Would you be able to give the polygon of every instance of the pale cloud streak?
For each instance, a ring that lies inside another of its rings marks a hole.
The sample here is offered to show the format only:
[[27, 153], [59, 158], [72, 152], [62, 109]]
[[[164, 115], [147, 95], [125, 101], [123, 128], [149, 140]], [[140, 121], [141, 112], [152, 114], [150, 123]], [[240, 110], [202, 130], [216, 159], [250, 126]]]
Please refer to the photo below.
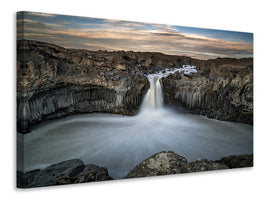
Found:
[[[24, 22], [23, 30], [18, 28], [18, 39], [22, 38], [38, 40], [54, 43], [58, 43], [63, 46], [74, 48], [84, 48], [94, 50], [122, 50], [145, 51], [160, 52], [168, 54], [191, 56], [196, 58], [205, 59], [219, 57], [241, 57], [253, 55], [253, 47], [252, 43], [236, 39], [232, 41], [195, 33], [188, 33], [180, 32], [178, 27], [170, 25], [152, 24], [136, 22], [132, 22], [112, 20], [105, 20], [88, 18], [88, 22], [85, 18], [72, 18], [67, 20], [63, 17], [59, 17], [56, 15], [38, 13], [38, 14], [27, 13], [26, 18], [17, 21], [20, 26]], [[31, 16], [38, 16], [38, 20], [34, 18]], [[23, 35], [20, 31], [24, 31]]]
[[44, 17], [55, 17], [55, 15], [53, 14], [44, 13], [32, 12], [26, 12], [30, 15]]

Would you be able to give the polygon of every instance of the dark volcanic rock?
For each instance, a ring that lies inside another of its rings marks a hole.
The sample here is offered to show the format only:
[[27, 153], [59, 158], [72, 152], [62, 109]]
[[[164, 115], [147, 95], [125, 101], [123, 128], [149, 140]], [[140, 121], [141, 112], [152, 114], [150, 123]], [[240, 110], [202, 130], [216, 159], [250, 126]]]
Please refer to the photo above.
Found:
[[206, 115], [211, 118], [248, 123], [252, 125], [253, 117], [253, 59], [235, 59], [223, 58], [211, 60], [198, 60], [182, 56], [166, 55], [154, 52], [146, 52], [118, 51], [114, 52], [68, 49], [48, 43], [20, 39], [17, 43], [17, 119], [18, 131], [24, 133], [28, 132], [31, 125], [47, 119], [54, 119], [77, 113], [103, 112], [130, 115], [136, 114], [141, 103], [143, 97], [149, 87], [149, 83], [144, 75], [168, 68], [180, 68], [183, 64], [196, 65], [198, 73], [192, 75], [176, 74], [162, 79], [165, 101], [177, 107], [181, 106], [191, 112]]
[[38, 169], [36, 170], [31, 171], [24, 173], [23, 173], [19, 171], [17, 171], [17, 187], [20, 188], [24, 188], [28, 186], [33, 180], [35, 175], [39, 172], [41, 171]]
[[230, 168], [236, 168], [249, 167], [253, 167], [253, 154], [244, 154], [240, 155], [233, 155], [221, 158], [221, 159], [215, 162], [228, 166]]
[[[130, 115], [136, 113], [141, 102], [142, 97], [146, 91], [148, 86], [143, 70], [146, 59], [137, 58], [134, 53], [97, 51], [97, 52], [82, 50], [68, 49], [55, 45], [41, 42], [24, 40], [19, 40], [17, 44], [17, 114], [18, 130], [21, 132], [27, 132], [30, 125], [46, 119], [53, 119], [77, 113], [104, 112], [109, 113], [117, 113]], [[140, 59], [140, 65], [134, 64]]]
[[148, 158], [142, 162], [129, 172], [129, 173], [125, 178], [145, 177], [152, 176], [165, 175], [185, 173], [196, 172], [216, 170], [224, 169], [228, 169], [228, 167], [224, 165], [211, 161], [206, 160], [202, 160], [188, 163], [186, 159], [186, 158], [183, 157], [173, 152], [169, 151], [168, 152], [162, 151], [164, 152], [157, 153], [152, 156]]
[[77, 159], [73, 159], [52, 165], [44, 169], [31, 171], [24, 174], [20, 172], [17, 172], [17, 187], [22, 188], [40, 187], [45, 186], [63, 185], [65, 184], [82, 183], [96, 181], [112, 180], [112, 177], [109, 176], [107, 168], [103, 167], [99, 167], [93, 164], [85, 165], [81, 160]]
[[234, 59], [217, 59], [213, 60], [209, 60], [203, 63], [199, 63], [198, 69], [200, 73], [191, 75], [177, 74], [169, 76], [163, 79], [164, 99], [170, 104], [185, 108], [189, 113], [201, 114], [211, 118], [222, 120], [232, 121], [253, 124], [253, 63], [252, 59], [242, 59], [238, 60]]

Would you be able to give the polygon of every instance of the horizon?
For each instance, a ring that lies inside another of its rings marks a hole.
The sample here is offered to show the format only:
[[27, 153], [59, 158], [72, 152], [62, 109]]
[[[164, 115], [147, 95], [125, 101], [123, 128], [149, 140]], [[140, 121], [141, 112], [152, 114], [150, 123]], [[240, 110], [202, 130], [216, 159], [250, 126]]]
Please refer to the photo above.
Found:
[[156, 52], [169, 55], [184, 56], [203, 60], [219, 58], [253, 58], [253, 33], [197, 28], [172, 25], [148, 23], [126, 21], [106, 19], [72, 16], [43, 13], [22, 11], [17, 13], [17, 40], [24, 39], [50, 43], [71, 49], [82, 49], [94, 51], [115, 51]]
[[79, 50], [95, 52], [106, 52], [110, 53], [117, 52], [126, 52], [141, 53], [162, 54], [168, 56], [186, 57], [193, 59], [199, 60], [203, 60], [208, 61], [206, 60], [224, 59], [253, 59], [253, 57], [242, 57], [238, 58], [234, 57], [217, 57], [206, 59], [194, 58], [189, 56], [183, 55], [167, 54], [162, 52], [150, 51], [142, 51], [124, 50], [101, 50], [103, 49], [95, 50], [81, 48], [77, 48], [65, 47], [59, 44], [47, 42], [45, 41], [36, 40], [24, 39], [17, 39], [17, 41], [21, 41], [23, 40], [36, 42], [45, 43], [50, 45], [54, 45], [59, 47], [62, 48], [70, 50]]

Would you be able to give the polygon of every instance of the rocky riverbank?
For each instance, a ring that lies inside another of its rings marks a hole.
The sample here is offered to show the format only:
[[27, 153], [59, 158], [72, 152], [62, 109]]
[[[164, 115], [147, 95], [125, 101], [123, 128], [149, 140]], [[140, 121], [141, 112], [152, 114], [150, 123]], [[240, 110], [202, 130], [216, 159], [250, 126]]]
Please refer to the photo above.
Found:
[[165, 102], [192, 113], [207, 115], [208, 117], [251, 124], [253, 123], [253, 59], [230, 59], [198, 60], [182, 56], [165, 55], [161, 53], [147, 52], [118, 51], [114, 52], [81, 50], [64, 48], [56, 45], [37, 41], [19, 40], [17, 44], [17, 116], [18, 132], [28, 133], [30, 125], [49, 119], [54, 119], [77, 113], [90, 113], [95, 112], [116, 113], [126, 115], [132, 115], [136, 114], [141, 104], [142, 99], [149, 86], [147, 78], [143, 75], [168, 68], [179, 68], [186, 64], [197, 66], [198, 73], [192, 75], [176, 74], [163, 79]]
[[[253, 167], [253, 154], [247, 155], [236, 155], [225, 157], [216, 161], [211, 161], [204, 159], [188, 163], [186, 158], [170, 151], [164, 151], [155, 154], [145, 160], [132, 169], [125, 178], [131, 178], [155, 176], [176, 174], [207, 171], [237, 168], [248, 167]], [[113, 180], [113, 178], [109, 176], [107, 168], [97, 166], [92, 164], [86, 165], [80, 159], [74, 159], [54, 164], [43, 169], [37, 169], [25, 173], [17, 172], [17, 188], [27, 188], [59, 185], [91, 182], [98, 181]]]

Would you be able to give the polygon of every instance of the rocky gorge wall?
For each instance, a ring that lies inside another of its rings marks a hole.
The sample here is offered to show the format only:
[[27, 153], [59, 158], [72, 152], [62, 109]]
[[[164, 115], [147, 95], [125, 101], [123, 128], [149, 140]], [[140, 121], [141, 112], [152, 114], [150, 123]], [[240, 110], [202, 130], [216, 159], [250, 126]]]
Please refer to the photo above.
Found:
[[238, 60], [232, 59], [217, 59], [204, 62], [204, 67], [199, 66], [199, 73], [190, 75], [176, 74], [166, 77], [163, 81], [165, 101], [173, 105], [184, 108], [187, 112], [205, 115], [210, 118], [231, 121], [253, 124], [253, 64], [252, 59], [242, 59]]
[[[149, 87], [149, 83], [144, 75], [168, 68], [181, 67], [184, 63], [197, 66], [198, 73], [193, 75], [175, 74], [162, 80], [166, 103], [171, 104], [177, 107], [181, 106], [190, 112], [205, 114], [210, 117], [219, 119], [252, 123], [253, 109], [253, 64], [252, 59], [219, 59], [204, 61], [182, 56], [165, 55], [160, 53], [148, 52], [117, 51], [115, 52], [68, 49], [52, 44], [42, 42], [26, 40], [18, 40], [17, 45], [17, 116], [18, 132], [28, 132], [29, 126], [46, 119], [53, 119], [72, 114], [97, 112], [116, 113], [128, 115], [136, 114], [141, 103], [143, 97]], [[219, 114], [223, 111], [229, 115]]]
[[124, 52], [118, 52], [119, 55], [107, 52], [92, 52], [84, 50], [73, 50], [46, 43], [24, 40], [20, 40], [17, 44], [17, 118], [19, 131], [27, 133], [29, 125], [40, 122], [45, 119], [52, 119], [76, 113], [97, 112], [117, 113], [130, 115], [135, 113], [141, 102], [142, 96], [146, 92], [147, 83], [142, 71], [137, 66], [133, 66], [123, 56]]

